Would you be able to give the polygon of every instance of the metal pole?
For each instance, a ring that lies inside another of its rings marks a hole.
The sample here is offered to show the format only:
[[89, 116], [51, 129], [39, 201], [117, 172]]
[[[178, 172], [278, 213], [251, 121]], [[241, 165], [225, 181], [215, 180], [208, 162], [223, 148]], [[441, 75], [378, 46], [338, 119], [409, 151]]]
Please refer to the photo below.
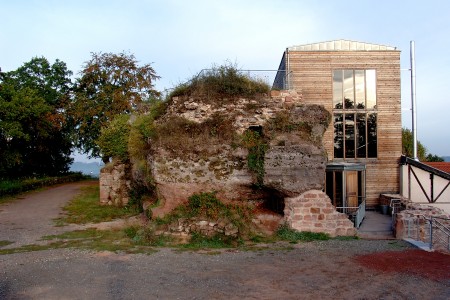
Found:
[[415, 42], [411, 40], [410, 45], [410, 53], [411, 75], [411, 90], [412, 112], [412, 124], [413, 146], [413, 156], [414, 160], [419, 161], [418, 157], [417, 144], [417, 121], [416, 98], [416, 83], [415, 60]]
[[430, 222], [430, 242], [429, 249], [432, 250], [433, 246], [433, 218], [431, 215]]

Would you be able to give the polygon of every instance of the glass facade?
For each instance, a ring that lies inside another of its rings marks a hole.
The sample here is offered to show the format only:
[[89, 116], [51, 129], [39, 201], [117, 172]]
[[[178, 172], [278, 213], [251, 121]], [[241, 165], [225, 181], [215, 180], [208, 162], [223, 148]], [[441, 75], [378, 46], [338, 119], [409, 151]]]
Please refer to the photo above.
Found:
[[376, 79], [376, 70], [333, 70], [333, 97], [334, 147], [334, 158], [377, 158], [377, 120]]

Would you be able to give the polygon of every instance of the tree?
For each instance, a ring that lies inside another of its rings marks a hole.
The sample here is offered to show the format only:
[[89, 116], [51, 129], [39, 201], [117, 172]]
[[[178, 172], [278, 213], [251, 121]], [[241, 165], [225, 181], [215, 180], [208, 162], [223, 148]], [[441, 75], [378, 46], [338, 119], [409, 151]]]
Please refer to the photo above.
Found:
[[101, 133], [97, 142], [97, 143], [100, 148], [103, 155], [109, 157], [114, 157], [118, 158], [123, 161], [129, 160], [128, 151], [128, 142], [130, 130], [129, 115], [123, 115], [118, 115], [105, 127], [101, 127]]
[[72, 160], [70, 157], [72, 145], [70, 131], [70, 127], [67, 122], [65, 106], [68, 102], [71, 85], [70, 77], [72, 73], [67, 69], [64, 62], [57, 60], [52, 65], [43, 57], [36, 57], [15, 71], [0, 74], [0, 177], [15, 177], [35, 175], [55, 175], [67, 171]]
[[[413, 158], [413, 138], [411, 130], [406, 128], [402, 128], [402, 151], [403, 155]], [[430, 154], [432, 153], [427, 153], [427, 151], [426, 147], [421, 144], [420, 141], [417, 141], [417, 155], [419, 160], [422, 161], [444, 161], [444, 159], [436, 155]]]
[[426, 157], [426, 161], [431, 162], [443, 162], [445, 161], [444, 158], [440, 157], [436, 155], [434, 155], [430, 153]]
[[134, 55], [123, 53], [118, 54], [108, 53], [92, 53], [91, 59], [84, 64], [81, 76], [76, 82], [75, 95], [70, 111], [73, 118], [76, 134], [76, 146], [83, 152], [93, 157], [102, 157], [104, 162], [109, 161], [109, 155], [102, 153], [97, 143], [102, 128], [107, 126], [114, 117], [121, 114], [129, 114], [134, 111], [138, 111], [142, 104], [155, 97], [159, 97], [160, 93], [154, 89], [154, 81], [159, 78], [149, 63], [139, 67]]

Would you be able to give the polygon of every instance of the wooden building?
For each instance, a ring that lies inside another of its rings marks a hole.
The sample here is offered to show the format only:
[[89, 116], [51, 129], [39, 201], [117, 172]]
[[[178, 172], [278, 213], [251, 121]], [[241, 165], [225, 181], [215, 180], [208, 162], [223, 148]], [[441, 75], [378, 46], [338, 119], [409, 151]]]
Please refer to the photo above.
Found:
[[399, 163], [402, 147], [401, 117], [400, 62], [400, 51], [394, 47], [344, 40], [331, 41], [290, 47], [284, 52], [274, 83], [275, 89], [294, 89], [303, 95], [303, 101], [308, 104], [321, 104], [332, 114], [332, 121], [325, 133], [324, 142], [329, 161], [326, 174], [326, 191], [336, 207], [354, 207], [364, 202], [369, 207], [377, 207], [380, 193], [399, 193]]

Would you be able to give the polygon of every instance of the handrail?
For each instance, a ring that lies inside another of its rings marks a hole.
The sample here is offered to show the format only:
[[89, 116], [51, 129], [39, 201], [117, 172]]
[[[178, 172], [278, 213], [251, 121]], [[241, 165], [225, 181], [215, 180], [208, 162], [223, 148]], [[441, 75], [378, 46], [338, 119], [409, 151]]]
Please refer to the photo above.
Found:
[[366, 204], [366, 200], [364, 199], [359, 206], [355, 207], [343, 207], [345, 206], [340, 207], [336, 207], [336, 210], [342, 210], [342, 212], [347, 214], [352, 211], [352, 216], [354, 217], [353, 222], [354, 220], [354, 227], [359, 228], [362, 222], [365, 217]]
[[[433, 243], [434, 241], [437, 245], [439, 241], [445, 244], [446, 244], [447, 251], [450, 251], [450, 228], [440, 222], [441, 221], [439, 221], [435, 219], [440, 219], [450, 221], [450, 219], [441, 217], [437, 217], [431, 216], [430, 219], [430, 228], [431, 226], [430, 235], [430, 245], [432, 249], [433, 247]], [[434, 228], [438, 231], [434, 233], [433, 234], [434, 229]]]
[[[428, 244], [430, 250], [435, 249], [441, 249], [445, 248], [447, 252], [450, 251], [450, 228], [437, 219], [443, 220], [450, 221], [448, 218], [431, 216], [429, 217], [422, 214], [417, 214], [414, 219], [408, 220], [408, 226], [407, 237], [416, 240], [421, 241]], [[420, 224], [420, 220], [425, 221], [429, 228], [424, 223]], [[414, 227], [411, 227], [413, 223]], [[442, 245], [444, 247], [439, 247]], [[427, 230], [428, 232], [428, 237], [427, 234]]]

